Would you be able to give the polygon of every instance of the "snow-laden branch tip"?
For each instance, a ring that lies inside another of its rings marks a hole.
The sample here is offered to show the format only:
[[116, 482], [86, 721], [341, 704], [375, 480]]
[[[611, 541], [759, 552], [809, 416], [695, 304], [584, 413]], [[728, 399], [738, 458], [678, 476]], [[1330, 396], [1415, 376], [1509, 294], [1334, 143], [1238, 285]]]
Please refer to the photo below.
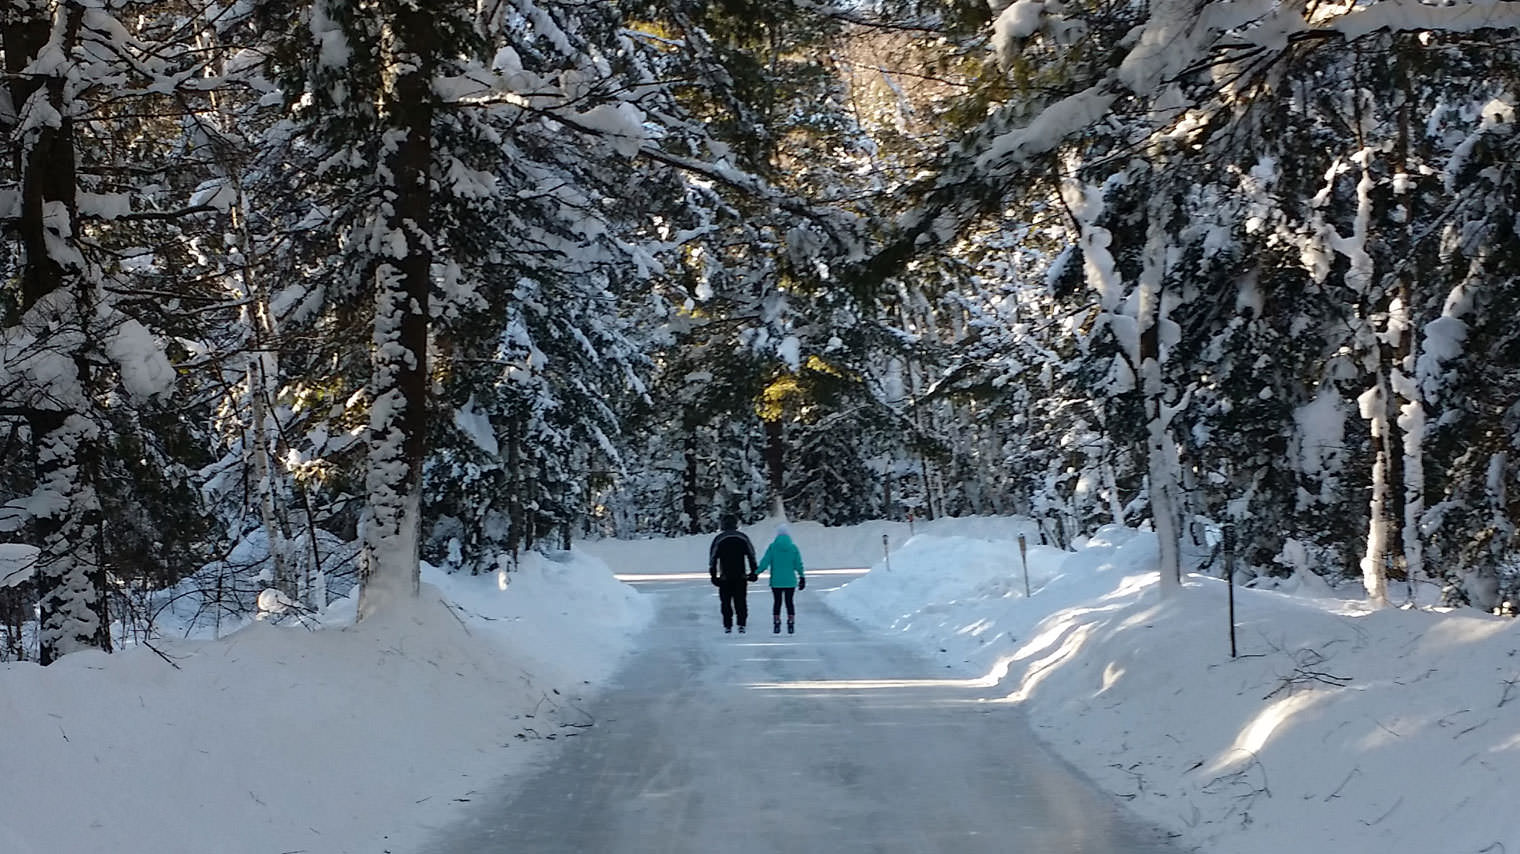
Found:
[[[0, 543], [0, 589], [16, 586], [25, 582], [33, 576], [37, 566], [40, 550], [34, 546], [17, 543]], [[14, 508], [0, 507], [0, 531], [8, 530], [5, 523], [9, 517], [8, 513], [15, 514]]]

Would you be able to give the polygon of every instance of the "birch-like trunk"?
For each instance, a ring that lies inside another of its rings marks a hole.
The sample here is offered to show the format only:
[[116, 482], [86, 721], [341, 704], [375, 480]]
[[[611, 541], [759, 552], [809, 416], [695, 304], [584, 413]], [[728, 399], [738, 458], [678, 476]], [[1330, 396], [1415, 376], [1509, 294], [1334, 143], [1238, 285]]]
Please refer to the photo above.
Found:
[[[1176, 397], [1165, 381], [1165, 364], [1170, 343], [1163, 335], [1169, 326], [1163, 296], [1169, 236], [1167, 230], [1171, 206], [1164, 187], [1153, 187], [1147, 209], [1147, 227], [1140, 273], [1133, 292], [1128, 295], [1116, 261], [1109, 249], [1112, 234], [1099, 224], [1104, 208], [1102, 190], [1068, 178], [1061, 186], [1062, 196], [1077, 232], [1077, 245], [1083, 252], [1085, 277], [1097, 296], [1101, 313], [1119, 344], [1119, 352], [1135, 382], [1135, 390], [1123, 389], [1121, 393], [1139, 393], [1145, 419], [1146, 479], [1154, 530], [1158, 539], [1160, 584], [1163, 594], [1181, 586], [1180, 468], [1177, 444], [1171, 437], [1170, 424], [1181, 403], [1168, 400]], [[1158, 163], [1163, 156], [1158, 150], [1154, 155]]]
[[249, 330], [251, 349], [246, 378], [250, 421], [245, 447], [253, 469], [258, 510], [267, 538], [273, 572], [273, 586], [287, 596], [303, 602], [306, 591], [299, 589], [292, 564], [287, 518], [278, 502], [279, 488], [272, 448], [268, 402], [277, 368], [273, 351], [273, 320], [265, 291], [249, 267], [252, 247], [240, 209], [246, 202], [239, 191], [239, 206], [232, 209], [234, 232], [239, 235], [244, 262], [241, 271], [243, 298], [246, 302], [243, 319]]
[[[1398, 278], [1397, 291], [1404, 315], [1396, 348], [1398, 365], [1391, 377], [1392, 391], [1403, 399], [1396, 422], [1403, 444], [1402, 467], [1403, 500], [1402, 543], [1406, 575], [1411, 591], [1415, 580], [1424, 577], [1422, 520], [1425, 510], [1425, 479], [1423, 466], [1426, 425], [1425, 395], [1418, 373], [1418, 343], [1416, 333], [1423, 329], [1409, 274]], [[1396, 175], [1407, 175], [1412, 124], [1417, 121], [1413, 116], [1417, 101], [1410, 76], [1409, 37], [1396, 36], [1391, 56], [1393, 75], [1404, 97], [1397, 110], [1395, 143], [1391, 155], [1391, 167]], [[1407, 255], [1417, 242], [1416, 225], [1420, 220], [1415, 211], [1421, 196], [1401, 189], [1401, 182], [1394, 180], [1396, 210], [1404, 225], [1403, 229], [1390, 229], [1388, 239], [1393, 249]], [[1390, 327], [1398, 321], [1390, 317]]]
[[364, 530], [359, 618], [372, 615], [391, 600], [416, 597], [420, 584], [420, 521], [422, 464], [426, 448], [427, 356], [432, 255], [429, 176], [432, 154], [433, 100], [430, 86], [438, 47], [427, 8], [399, 3], [385, 29], [382, 65], [386, 70], [380, 109], [395, 137], [384, 167], [390, 183], [385, 187], [387, 246], [405, 248], [380, 259], [375, 271], [375, 304], [367, 506]]
[[266, 376], [262, 365], [263, 357], [256, 339], [255, 352], [250, 360], [247, 377], [251, 425], [246, 442], [253, 469], [258, 508], [267, 539], [273, 571], [273, 586], [289, 597], [298, 598], [296, 580], [291, 569], [286, 531], [276, 506], [276, 488], [273, 464], [271, 460], [266, 399]]
[[[243, 304], [240, 318], [246, 330], [250, 352], [246, 376], [249, 425], [244, 437], [245, 461], [253, 468], [254, 492], [262, 526], [265, 530], [272, 567], [273, 587], [296, 601], [307, 602], [310, 587], [295, 573], [289, 518], [276, 462], [268, 402], [274, 393], [279, 364], [275, 350], [276, 322], [268, 300], [268, 291], [253, 268], [256, 249], [247, 221], [248, 201], [242, 181], [243, 165], [233, 156], [222, 163], [223, 174], [235, 192], [235, 203], [229, 207], [231, 239], [237, 244], [239, 291], [234, 294]], [[223, 132], [231, 136], [236, 123], [221, 92], [213, 90], [210, 96]], [[202, 33], [201, 46], [208, 51], [216, 49], [217, 41], [213, 33]]]
[[[1387, 605], [1387, 566], [1390, 544], [1399, 538], [1390, 535], [1390, 526], [1402, 527], [1402, 517], [1392, 509], [1393, 502], [1402, 498], [1396, 486], [1402, 472], [1397, 463], [1403, 452], [1395, 437], [1397, 414], [1389, 378], [1396, 365], [1391, 352], [1400, 328], [1394, 317], [1398, 307], [1392, 307], [1387, 329], [1379, 330], [1368, 306], [1378, 304], [1379, 297], [1374, 287], [1374, 262], [1367, 249], [1373, 212], [1372, 192], [1376, 184], [1366, 164], [1372, 152], [1362, 151], [1356, 159], [1362, 172], [1356, 188], [1357, 203], [1350, 237], [1332, 234], [1330, 245], [1349, 260], [1344, 282], [1363, 305], [1359, 339], [1363, 365], [1372, 376], [1372, 384], [1358, 399], [1359, 413], [1368, 423], [1374, 453], [1366, 548], [1361, 563], [1364, 585], [1370, 602], [1377, 607]], [[1359, 114], [1361, 98], [1352, 98]]]

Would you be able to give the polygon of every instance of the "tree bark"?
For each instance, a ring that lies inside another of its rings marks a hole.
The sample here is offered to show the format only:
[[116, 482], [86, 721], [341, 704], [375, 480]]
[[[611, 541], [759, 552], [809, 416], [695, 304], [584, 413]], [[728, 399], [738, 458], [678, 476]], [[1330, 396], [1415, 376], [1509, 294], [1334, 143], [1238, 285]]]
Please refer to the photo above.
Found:
[[1178, 499], [1179, 469], [1178, 450], [1169, 428], [1173, 417], [1164, 372], [1165, 355], [1161, 345], [1161, 331], [1166, 319], [1162, 295], [1167, 247], [1166, 214], [1169, 207], [1163, 200], [1161, 187], [1153, 191], [1142, 270], [1138, 282], [1138, 310], [1139, 337], [1136, 364], [1146, 421], [1147, 463], [1153, 526], [1158, 542], [1161, 591], [1167, 593], [1181, 586], [1180, 526], [1181, 518]]
[[85, 10], [78, 2], [62, 2], [53, 11], [43, 2], [13, 3], [0, 20], [11, 98], [27, 127], [27, 116], [54, 116], [34, 121], [20, 136], [21, 219], [17, 225], [25, 255], [21, 278], [21, 308], [46, 352], [73, 365], [75, 375], [35, 390], [39, 403], [30, 425], [38, 446], [35, 496], [41, 509], [33, 520], [39, 544], [38, 571], [39, 661], [46, 665], [63, 655], [86, 648], [111, 648], [100, 553], [101, 509], [94, 482], [101, 430], [90, 417], [92, 369], [85, 355], [93, 334], [94, 292], [78, 242], [75, 135], [66, 65], [53, 68], [48, 76], [21, 73], [58, 37], [55, 49], [72, 60]]
[[697, 497], [698, 481], [698, 465], [699, 459], [696, 444], [695, 427], [687, 428], [683, 451], [682, 513], [686, 521], [686, 534], [697, 534], [701, 532]]
[[[1176, 499], [1178, 462], [1175, 442], [1171, 439], [1156, 327], [1154, 323], [1140, 334], [1140, 370], [1146, 422], [1147, 466], [1153, 526], [1158, 541], [1161, 590], [1165, 592], [1180, 586], [1181, 574], [1179, 518]], [[1159, 311], [1159, 294], [1150, 300], [1154, 305], [1148, 309], [1144, 295], [1141, 299], [1142, 311]]]
[[[1407, 314], [1407, 326], [1398, 341], [1393, 388], [1405, 401], [1395, 422], [1402, 434], [1403, 453], [1401, 471], [1403, 506], [1402, 533], [1403, 567], [1405, 578], [1411, 583], [1424, 575], [1424, 539], [1421, 534], [1421, 523], [1425, 512], [1426, 490], [1424, 467], [1426, 409], [1417, 369], [1418, 335], [1424, 328], [1423, 306], [1415, 304], [1411, 281], [1417, 274], [1399, 276], [1397, 292]], [[1404, 56], [1409, 37], [1395, 35], [1391, 58], [1394, 76], [1403, 95], [1396, 115], [1397, 127], [1391, 165], [1395, 174], [1407, 174], [1413, 109], [1417, 101], [1409, 75], [1409, 62]], [[1394, 202], [1403, 208], [1404, 229], [1389, 229], [1393, 248], [1399, 255], [1410, 255], [1417, 240], [1416, 233], [1418, 193], [1398, 193]]]
[[382, 115], [396, 138], [384, 165], [390, 181], [383, 189], [383, 214], [392, 254], [380, 259], [375, 272], [375, 310], [371, 418], [360, 618], [373, 614], [390, 599], [416, 597], [420, 584], [420, 522], [422, 461], [426, 450], [427, 361], [432, 258], [430, 173], [434, 106], [431, 85], [438, 47], [430, 13], [419, 5], [396, 3], [384, 28]]
[[1363, 394], [1359, 401], [1362, 417], [1368, 420], [1374, 449], [1367, 544], [1361, 563], [1364, 585], [1368, 598], [1374, 605], [1383, 606], [1388, 603], [1386, 565], [1389, 538], [1388, 529], [1390, 492], [1389, 477], [1396, 454], [1389, 435], [1388, 422], [1388, 393], [1385, 376], [1380, 375], [1375, 378], [1374, 386]]
[[285, 518], [276, 502], [276, 489], [268, 426], [269, 415], [266, 404], [267, 381], [263, 364], [264, 354], [258, 344], [259, 336], [255, 332], [255, 348], [247, 373], [251, 425], [245, 440], [249, 445], [246, 451], [251, 457], [260, 516], [265, 529], [273, 572], [273, 586], [291, 599], [299, 599], [298, 584], [292, 569], [288, 544], [290, 538]]
[[765, 455], [773, 515], [784, 518], [784, 501], [783, 497], [784, 479], [784, 426], [780, 419], [765, 420]]

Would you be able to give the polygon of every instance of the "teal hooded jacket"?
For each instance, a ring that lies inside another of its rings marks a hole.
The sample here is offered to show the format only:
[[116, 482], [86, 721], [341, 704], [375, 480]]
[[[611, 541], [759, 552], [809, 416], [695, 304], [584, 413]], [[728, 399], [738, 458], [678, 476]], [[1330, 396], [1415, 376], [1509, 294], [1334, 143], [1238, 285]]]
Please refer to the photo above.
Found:
[[770, 586], [774, 588], [790, 588], [798, 586], [798, 579], [804, 577], [804, 568], [800, 551], [786, 532], [779, 532], [767, 548], [759, 564], [758, 572], [770, 571]]

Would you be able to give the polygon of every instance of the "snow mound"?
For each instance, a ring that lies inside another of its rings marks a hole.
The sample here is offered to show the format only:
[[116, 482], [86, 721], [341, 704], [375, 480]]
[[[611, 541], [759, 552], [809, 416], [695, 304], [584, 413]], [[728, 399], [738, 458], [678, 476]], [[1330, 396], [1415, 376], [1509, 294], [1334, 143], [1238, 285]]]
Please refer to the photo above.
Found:
[[1149, 532], [1106, 527], [1070, 553], [1038, 546], [1028, 552], [1033, 595], [1026, 599], [1006, 552], [972, 540], [920, 537], [909, 541], [869, 574], [824, 597], [829, 606], [864, 624], [888, 628], [986, 689], [985, 702], [1019, 703], [1045, 742], [1145, 818], [1170, 829], [1195, 850], [1256, 854], [1290, 850], [1361, 853], [1520, 850], [1507, 795], [1520, 780], [1520, 642], [1512, 621], [1472, 611], [1370, 609], [1364, 601], [1317, 596], [1236, 588], [1236, 657], [1231, 658], [1226, 584], [1194, 575], [1171, 597], [1159, 592], [1155, 536]]
[[324, 629], [253, 622], [221, 640], [163, 640], [113, 653], [72, 653], [45, 669], [29, 662], [0, 664], [0, 833], [0, 849], [10, 854], [92, 851], [247, 854], [408, 850], [457, 817], [455, 800], [523, 767], [548, 743], [578, 734], [590, 720], [582, 709], [587, 693], [610, 674], [651, 611], [647, 600], [613, 579], [605, 563], [572, 553], [551, 557], [528, 555], [520, 570], [498, 576], [450, 576], [425, 567], [422, 596], [352, 625], [353, 599], [341, 599], [323, 614]]

